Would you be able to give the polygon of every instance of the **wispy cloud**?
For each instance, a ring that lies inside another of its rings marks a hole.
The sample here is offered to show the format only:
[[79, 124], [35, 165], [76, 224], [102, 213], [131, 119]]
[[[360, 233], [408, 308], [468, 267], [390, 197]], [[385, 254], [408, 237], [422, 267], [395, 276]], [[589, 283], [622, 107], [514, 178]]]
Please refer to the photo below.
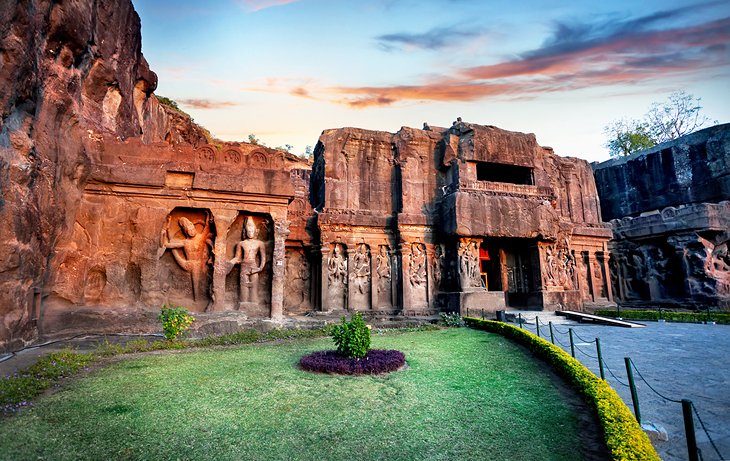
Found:
[[456, 47], [465, 40], [481, 36], [484, 32], [483, 28], [478, 28], [462, 25], [453, 25], [453, 26], [434, 28], [428, 31], [421, 33], [408, 33], [404, 32], [381, 35], [376, 38], [379, 47], [386, 51], [392, 51], [402, 49], [414, 49], [439, 50], [448, 47]]
[[[306, 92], [291, 91], [293, 94], [333, 101], [353, 107], [385, 106], [406, 100], [425, 101], [472, 101], [487, 97], [528, 98], [539, 94], [621, 84], [634, 84], [654, 80], [659, 76], [685, 76], [711, 68], [724, 68], [730, 71], [730, 17], [722, 17], [702, 22], [688, 23], [688, 16], [711, 3], [689, 8], [681, 8], [657, 12], [637, 18], [606, 17], [590, 22], [556, 22], [550, 35], [540, 47], [524, 52], [513, 59], [486, 65], [457, 69], [447, 75], [424, 78], [421, 83], [380, 87], [367, 86], [357, 87], [342, 86], [316, 89], [308, 86]], [[424, 47], [438, 47], [446, 43], [429, 32], [419, 35], [390, 37], [389, 42], [419, 44]]]
[[296, 2], [301, 0], [238, 0], [238, 3], [244, 7], [248, 11], [253, 12], [262, 10], [267, 8], [284, 5]]
[[217, 101], [206, 99], [181, 99], [177, 101], [180, 105], [191, 108], [200, 109], [218, 109], [236, 106], [240, 104], [230, 101]]

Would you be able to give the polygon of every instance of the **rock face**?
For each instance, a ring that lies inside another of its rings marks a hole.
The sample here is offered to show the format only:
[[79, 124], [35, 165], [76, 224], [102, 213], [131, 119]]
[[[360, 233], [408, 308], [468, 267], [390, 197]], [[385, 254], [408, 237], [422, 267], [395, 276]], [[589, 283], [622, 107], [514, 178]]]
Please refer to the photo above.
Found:
[[3, 1], [0, 12], [0, 216], [4, 225], [0, 241], [0, 349], [14, 349], [33, 340], [82, 333], [159, 331], [155, 318], [162, 304], [182, 305], [197, 313], [200, 333], [238, 328], [247, 319], [275, 319], [314, 313], [359, 310], [394, 315], [422, 315], [447, 310], [512, 306], [546, 308], [610, 304], [612, 295], [607, 279], [607, 227], [602, 224], [594, 182], [586, 161], [559, 157], [537, 144], [534, 136], [459, 121], [450, 128], [402, 129], [395, 134], [348, 128], [324, 131], [316, 148], [314, 164], [284, 152], [252, 144], [215, 142], [183, 114], [159, 102], [153, 93], [157, 80], [141, 54], [139, 20], [129, 0]]
[[0, 216], [4, 225], [0, 241], [0, 347], [15, 347], [35, 338], [45, 284], [53, 277], [55, 248], [59, 240], [75, 232], [75, 218], [86, 182], [93, 169], [93, 157], [99, 153], [101, 135], [117, 141], [140, 136], [148, 142], [193, 138], [198, 130], [191, 126], [176, 130], [168, 110], [158, 104], [152, 93], [158, 81], [142, 55], [139, 18], [129, 0], [107, 1], [83, 0], [77, 1], [3, 0], [0, 9]]
[[603, 208], [610, 218], [613, 231], [611, 270], [617, 300], [626, 307], [659, 306], [674, 308], [717, 309], [730, 310], [730, 192], [730, 123], [703, 130], [637, 153], [627, 158], [608, 161], [594, 166], [597, 185]]
[[537, 144], [534, 135], [506, 131], [494, 127], [458, 122], [448, 129], [436, 128], [421, 130], [404, 127], [396, 134], [348, 128], [324, 131], [317, 146], [312, 175], [312, 194], [319, 229], [321, 270], [319, 278], [322, 310], [368, 310], [396, 312], [408, 315], [430, 314], [440, 310], [495, 309], [506, 306], [545, 308], [567, 306], [579, 309], [592, 304], [611, 304], [612, 296], [608, 282], [607, 241], [611, 231], [602, 223], [595, 186], [590, 168], [585, 161], [557, 156]]

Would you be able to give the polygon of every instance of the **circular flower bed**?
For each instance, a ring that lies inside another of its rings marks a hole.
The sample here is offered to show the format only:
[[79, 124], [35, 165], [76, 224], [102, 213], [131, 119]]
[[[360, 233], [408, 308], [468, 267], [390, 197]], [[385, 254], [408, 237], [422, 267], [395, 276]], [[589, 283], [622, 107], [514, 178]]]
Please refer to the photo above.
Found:
[[385, 350], [371, 349], [364, 358], [360, 359], [348, 358], [340, 354], [334, 350], [318, 351], [305, 356], [300, 361], [300, 366], [305, 370], [315, 372], [340, 374], [349, 375], [380, 374], [395, 371], [399, 369], [405, 365], [405, 355], [401, 352], [397, 350]]

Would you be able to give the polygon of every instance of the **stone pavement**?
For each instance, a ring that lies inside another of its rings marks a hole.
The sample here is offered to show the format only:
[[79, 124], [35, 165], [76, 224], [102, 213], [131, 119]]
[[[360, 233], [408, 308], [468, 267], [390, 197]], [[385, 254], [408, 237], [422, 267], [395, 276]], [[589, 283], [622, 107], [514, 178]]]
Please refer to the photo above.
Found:
[[[712, 439], [725, 459], [730, 459], [730, 360], [727, 355], [730, 350], [730, 326], [676, 323], [642, 322], [646, 328], [625, 328], [584, 324], [566, 321], [560, 317], [540, 312], [540, 321], [546, 323], [550, 321], [558, 322], [556, 337], [566, 351], [570, 352], [567, 328], [574, 328], [577, 349], [576, 357], [597, 375], [599, 374], [594, 338], [599, 337], [604, 361], [615, 377], [606, 372], [607, 380], [632, 410], [631, 390], [623, 384], [628, 383], [624, 357], [630, 357], [635, 366], [654, 389], [666, 397], [675, 400], [689, 399], [693, 402]], [[666, 429], [669, 441], [655, 441], [654, 445], [664, 461], [678, 461], [688, 459], [681, 404], [667, 401], [655, 394], [634, 372], [643, 423], [651, 422]], [[721, 460], [715, 452], [699, 422], [695, 417], [696, 436], [704, 461]], [[530, 322], [524, 327], [535, 333], [535, 312], [521, 312]], [[547, 327], [541, 326], [543, 337], [548, 336]]]

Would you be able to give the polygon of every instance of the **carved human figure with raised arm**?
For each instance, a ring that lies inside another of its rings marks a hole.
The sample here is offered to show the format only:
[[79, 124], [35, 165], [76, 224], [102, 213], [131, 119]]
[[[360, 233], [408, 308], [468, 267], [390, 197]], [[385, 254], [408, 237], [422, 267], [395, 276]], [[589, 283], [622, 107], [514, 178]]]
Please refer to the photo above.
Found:
[[166, 225], [161, 234], [161, 247], [158, 253], [158, 257], [162, 256], [166, 250], [170, 249], [174, 258], [183, 270], [191, 274], [194, 301], [198, 300], [201, 294], [201, 284], [208, 271], [208, 264], [211, 262], [208, 249], [214, 247], [211, 238], [211, 232], [209, 224], [210, 217], [207, 213], [205, 221], [197, 223], [203, 225], [203, 230], [198, 232], [194, 223], [188, 218], [184, 216], [178, 219], [178, 224], [185, 238], [181, 239], [174, 238], [175, 233], [171, 224], [172, 217], [168, 216]]

